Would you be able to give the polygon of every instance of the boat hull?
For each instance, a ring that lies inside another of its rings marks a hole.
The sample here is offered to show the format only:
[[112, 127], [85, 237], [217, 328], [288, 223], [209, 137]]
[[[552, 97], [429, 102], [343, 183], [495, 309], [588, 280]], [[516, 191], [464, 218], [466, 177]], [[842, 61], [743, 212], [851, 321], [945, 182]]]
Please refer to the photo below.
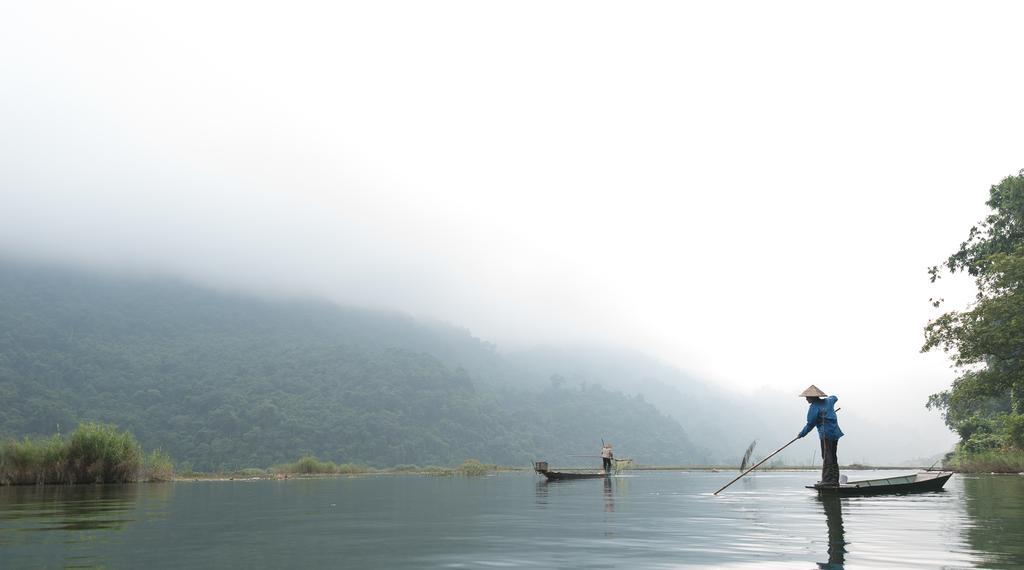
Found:
[[550, 470], [547, 462], [540, 461], [534, 463], [534, 468], [537, 473], [543, 475], [549, 480], [591, 479], [596, 478], [603, 478], [609, 476], [607, 472], [600, 470]]
[[548, 470], [546, 471], [538, 472], [549, 480], [560, 480], [583, 479], [603, 478], [610, 476], [606, 473], [602, 472], [595, 472], [589, 471], [585, 472], [563, 471], [554, 471]]
[[821, 486], [817, 485], [807, 486], [807, 488], [817, 490], [821, 496], [855, 496], [885, 494], [904, 494], [940, 491], [951, 476], [952, 472], [925, 472], [906, 476], [851, 482], [838, 486]]

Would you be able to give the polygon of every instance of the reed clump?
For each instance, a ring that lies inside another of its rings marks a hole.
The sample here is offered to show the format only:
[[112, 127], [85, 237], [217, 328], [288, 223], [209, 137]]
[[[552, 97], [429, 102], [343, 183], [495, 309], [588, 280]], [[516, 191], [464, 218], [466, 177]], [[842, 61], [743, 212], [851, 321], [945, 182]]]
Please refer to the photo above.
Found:
[[485, 476], [496, 469], [495, 465], [484, 464], [476, 459], [466, 459], [456, 470], [459, 474], [467, 476]]
[[277, 466], [272, 470], [277, 473], [303, 475], [351, 474], [363, 474], [373, 471], [370, 467], [363, 465], [350, 463], [336, 464], [331, 461], [322, 461], [311, 455], [307, 455], [302, 457], [294, 463], [286, 464]]
[[[141, 447], [130, 433], [117, 430], [114, 426], [96, 423], [83, 423], [66, 439], [58, 435], [46, 438], [26, 438], [22, 440], [8, 440], [0, 449], [0, 484], [9, 485], [44, 484], [108, 483], [125, 483], [139, 480], [144, 473], [144, 457]], [[154, 473], [163, 476], [169, 468], [173, 472], [169, 458], [160, 451], [151, 456]]]
[[146, 458], [144, 466], [144, 479], [154, 482], [159, 482], [170, 481], [174, 479], [175, 473], [172, 459], [169, 454], [159, 449], [152, 451]]
[[313, 456], [303, 456], [296, 463], [292, 464], [292, 468], [289, 472], [300, 474], [329, 474], [337, 472], [337, 465], [330, 461], [321, 461]]

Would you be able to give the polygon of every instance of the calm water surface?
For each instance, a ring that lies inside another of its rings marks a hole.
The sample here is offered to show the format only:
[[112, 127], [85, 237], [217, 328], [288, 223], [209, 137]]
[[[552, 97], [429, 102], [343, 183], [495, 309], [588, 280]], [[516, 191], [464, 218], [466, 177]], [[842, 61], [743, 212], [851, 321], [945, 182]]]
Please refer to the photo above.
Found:
[[[898, 568], [1024, 568], [1024, 476], [954, 476], [942, 493], [822, 500], [802, 486], [816, 480], [814, 472], [762, 473], [743, 479], [717, 498], [710, 493], [731, 479], [735, 473], [641, 472], [612, 479], [547, 483], [526, 472], [484, 478], [393, 476], [311, 480], [203, 482], [74, 488], [0, 488], [0, 568], [67, 567], [164, 568], [198, 567], [467, 568], [699, 568]], [[874, 472], [848, 472], [852, 479], [885, 476]]]

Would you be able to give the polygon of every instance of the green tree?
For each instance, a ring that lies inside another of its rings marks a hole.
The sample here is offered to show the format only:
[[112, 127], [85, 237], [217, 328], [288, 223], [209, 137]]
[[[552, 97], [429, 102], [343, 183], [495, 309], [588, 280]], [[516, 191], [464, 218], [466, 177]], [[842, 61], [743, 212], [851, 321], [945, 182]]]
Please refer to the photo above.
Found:
[[[955, 366], [962, 371], [950, 388], [929, 398], [928, 407], [941, 410], [946, 423], [961, 436], [961, 451], [969, 453], [1008, 447], [1021, 448], [1021, 416], [1024, 411], [1024, 169], [1015, 176], [1009, 176], [991, 188], [987, 205], [993, 210], [981, 223], [971, 228], [968, 238], [943, 264], [950, 273], [964, 272], [973, 277], [977, 287], [976, 299], [965, 310], [946, 312], [926, 325], [924, 351], [941, 349], [951, 356]], [[941, 276], [941, 268], [935, 265], [929, 271], [933, 282]], [[933, 303], [940, 307], [942, 300]]]

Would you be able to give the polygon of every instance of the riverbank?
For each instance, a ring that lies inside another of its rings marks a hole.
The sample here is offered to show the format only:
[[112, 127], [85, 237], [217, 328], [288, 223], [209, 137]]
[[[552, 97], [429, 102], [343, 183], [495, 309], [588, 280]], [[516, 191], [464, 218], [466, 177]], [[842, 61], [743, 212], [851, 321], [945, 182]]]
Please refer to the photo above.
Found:
[[206, 473], [192, 471], [175, 474], [174, 481], [223, 481], [246, 480], [279, 480], [398, 475], [414, 475], [438, 477], [457, 476], [482, 476], [501, 472], [522, 471], [527, 469], [486, 464], [474, 459], [466, 460], [457, 467], [452, 467], [403, 465], [380, 469], [358, 464], [335, 464], [329, 461], [322, 461], [307, 455], [294, 463], [279, 465], [264, 469], [250, 468], [235, 471]]
[[992, 451], [967, 455], [957, 454], [944, 464], [945, 468], [961, 473], [1024, 473], [1024, 452], [1014, 452]]
[[[365, 477], [407, 475], [430, 477], [483, 476], [505, 473], [533, 472], [533, 468], [482, 464], [471, 460], [458, 467], [452, 468], [432, 466], [422, 468], [414, 466], [400, 466], [392, 468], [378, 469], [362, 466], [357, 469], [345, 469], [316, 472], [301, 472], [282, 470], [281, 466], [264, 469], [253, 468], [227, 472], [215, 472], [211, 473], [191, 472], [176, 474], [172, 480], [181, 482], [226, 481], [293, 480], [300, 479], [324, 479], [348, 477]], [[684, 466], [636, 466], [623, 471], [640, 471], [717, 472], [738, 472], [737, 466], [682, 465]], [[854, 464], [839, 467], [843, 470], [923, 470], [927, 467], [915, 466], [870, 466]], [[757, 469], [757, 471], [784, 472], [820, 472], [821, 466], [771, 466]]]

